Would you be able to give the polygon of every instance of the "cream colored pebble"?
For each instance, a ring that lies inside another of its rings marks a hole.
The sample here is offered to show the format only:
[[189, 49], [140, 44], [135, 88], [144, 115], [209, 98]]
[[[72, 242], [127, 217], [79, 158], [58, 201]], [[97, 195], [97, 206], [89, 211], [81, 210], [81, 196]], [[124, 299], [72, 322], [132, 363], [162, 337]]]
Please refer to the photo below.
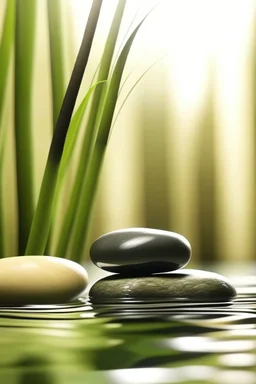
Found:
[[81, 296], [85, 290], [88, 284], [88, 276], [86, 270], [80, 265], [72, 261], [60, 258], [49, 256], [19, 256], [0, 259], [0, 306], [24, 305], [39, 304], [58, 304], [71, 301]]

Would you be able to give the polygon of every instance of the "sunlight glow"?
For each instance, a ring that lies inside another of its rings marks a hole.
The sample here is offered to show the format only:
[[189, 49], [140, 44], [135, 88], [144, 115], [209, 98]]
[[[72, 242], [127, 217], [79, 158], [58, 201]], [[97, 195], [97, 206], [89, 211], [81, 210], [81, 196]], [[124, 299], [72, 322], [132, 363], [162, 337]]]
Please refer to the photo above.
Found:
[[202, 366], [187, 366], [186, 367], [168, 368], [148, 368], [126, 369], [121, 369], [117, 370], [109, 371], [109, 378], [111, 379], [111, 383], [116, 384], [122, 383], [123, 384], [157, 384], [161, 382], [162, 384], [175, 383], [183, 383], [186, 381], [195, 381], [208, 380], [216, 373], [216, 369], [212, 367]]
[[[214, 83], [215, 93], [216, 134], [217, 146], [216, 150], [218, 186], [217, 196], [219, 248], [229, 259], [239, 259], [243, 254], [250, 259], [253, 235], [252, 216], [250, 212], [254, 200], [252, 168], [247, 167], [252, 163], [253, 153], [253, 135], [250, 106], [250, 80], [248, 76], [248, 55], [251, 38], [255, 4], [254, 0], [179, 0], [163, 0], [159, 2], [146, 0], [128, 0], [123, 32], [138, 9], [138, 21], [154, 4], [159, 3], [139, 32], [129, 58], [127, 73], [133, 68], [147, 68], [160, 57], [166, 54], [171, 111], [170, 116], [176, 129], [171, 133], [170, 144], [175, 142], [175, 149], [170, 160], [175, 164], [177, 176], [175, 192], [183, 203], [176, 204], [172, 212], [176, 219], [178, 229], [182, 228], [188, 237], [193, 237], [195, 226], [193, 220], [187, 220], [194, 215], [193, 197], [194, 189], [192, 176], [195, 169], [190, 154], [193, 150], [193, 139], [198, 122], [198, 118], [203, 109], [209, 85]], [[130, 213], [138, 210], [138, 201], [131, 197], [130, 185], [134, 182], [139, 151], [138, 146], [138, 132], [123, 129], [115, 139], [115, 149], [121, 141], [122, 165], [115, 161], [117, 152], [113, 156], [109, 155], [105, 168], [108, 182], [105, 191], [108, 201], [106, 211], [110, 213], [110, 229], [118, 228], [125, 221], [126, 225], [136, 222]], [[76, 22], [76, 33], [78, 37], [82, 34], [85, 14], [91, 2], [80, 0], [71, 0]], [[106, 27], [109, 25], [117, 0], [108, 0], [102, 11], [99, 35], [106, 36]], [[129, 104], [130, 108], [126, 113], [133, 122], [136, 111], [135, 103]], [[135, 156], [132, 163], [133, 153], [132, 135], [137, 140]], [[152, 83], [160, 81], [149, 73], [148, 77]], [[124, 119], [119, 124], [132, 125]], [[170, 180], [170, 188], [174, 189], [172, 180]], [[138, 183], [136, 191], [142, 186]], [[128, 219], [123, 221], [125, 215]]]

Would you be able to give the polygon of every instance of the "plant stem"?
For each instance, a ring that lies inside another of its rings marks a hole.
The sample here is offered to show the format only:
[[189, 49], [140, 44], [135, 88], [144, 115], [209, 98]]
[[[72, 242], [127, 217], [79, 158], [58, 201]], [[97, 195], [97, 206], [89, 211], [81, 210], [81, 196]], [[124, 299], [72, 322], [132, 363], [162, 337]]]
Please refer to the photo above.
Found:
[[6, 92], [8, 75], [10, 64], [13, 44], [14, 32], [14, 0], [11, 0], [6, 2], [5, 14], [4, 18], [3, 27], [0, 46], [0, 58], [1, 56], [0, 65], [0, 182], [0, 248], [0, 257], [5, 257], [4, 230], [4, 216], [3, 207], [4, 207], [2, 186], [3, 184], [2, 180], [3, 176], [3, 160], [4, 154], [6, 131], [3, 126], [3, 115], [5, 96]]
[[9, 69], [11, 58], [13, 44], [14, 30], [14, 0], [8, 0], [6, 4], [5, 16], [3, 25], [3, 29], [2, 34], [0, 46], [0, 58], [1, 56], [0, 65], [0, 122], [2, 122], [2, 119], [4, 104], [6, 87], [8, 76]]
[[[50, 54], [51, 76], [52, 102], [52, 127], [54, 128], [56, 123], [63, 99], [65, 92], [64, 60], [63, 36], [63, 32], [61, 16], [61, 11], [60, 0], [47, 0], [48, 27], [49, 37]], [[50, 247], [51, 241], [51, 228], [45, 252], [49, 254]], [[53, 217], [56, 213], [56, 203], [53, 208]]]
[[16, 166], [18, 209], [18, 233], [19, 255], [23, 254], [25, 249], [34, 211], [33, 174], [33, 165], [31, 128], [32, 93], [33, 89], [32, 85], [33, 71], [34, 47], [36, 20], [36, 0], [16, 0], [15, 49], [15, 135], [16, 157]]
[[77, 214], [74, 222], [71, 241], [70, 252], [73, 261], [81, 262], [83, 255], [82, 250], [83, 250], [86, 237], [88, 231], [89, 221], [96, 189], [101, 167], [103, 161], [108, 140], [115, 108], [122, 76], [125, 64], [134, 39], [144, 19], [143, 19], [130, 36], [122, 50], [119, 56], [113, 72], [108, 90], [106, 95], [101, 118], [99, 122], [99, 127], [88, 170], [83, 180], [81, 193], [77, 205]]
[[60, 0], [47, 0], [48, 21], [50, 52], [51, 76], [52, 98], [52, 109], [53, 127], [55, 126], [58, 116], [65, 92], [64, 69], [64, 59], [63, 38], [61, 18], [61, 13]]
[[[104, 92], [106, 85], [104, 84], [97, 87], [94, 94], [92, 102], [83, 142], [81, 156], [79, 160], [78, 167], [75, 178], [75, 181], [67, 211], [63, 220], [60, 232], [61, 236], [60, 236], [55, 255], [63, 258], [66, 255], [71, 231], [76, 213], [76, 209], [84, 178], [86, 174], [89, 164], [92, 166], [89, 161], [89, 159], [93, 149], [93, 142], [95, 138], [96, 121], [101, 111], [100, 106], [104, 97]], [[97, 82], [107, 79], [118, 35], [126, 2], [126, 0], [120, 0], [117, 6], [108, 36], [100, 65]]]
[[37, 207], [30, 232], [26, 250], [26, 254], [43, 254], [47, 240], [51, 223], [52, 210], [57, 177], [62, 154], [69, 125], [83, 76], [88, 60], [92, 43], [96, 28], [102, 3], [102, 0], [94, 0], [91, 9], [81, 45], [68, 86], [61, 108], [57, 121], [52, 140], [47, 161], [46, 169], [44, 174]]
[[4, 233], [5, 235], [4, 228], [4, 218], [3, 203], [3, 199], [2, 182], [0, 185], [0, 256], [1, 258], [5, 256], [5, 238]]

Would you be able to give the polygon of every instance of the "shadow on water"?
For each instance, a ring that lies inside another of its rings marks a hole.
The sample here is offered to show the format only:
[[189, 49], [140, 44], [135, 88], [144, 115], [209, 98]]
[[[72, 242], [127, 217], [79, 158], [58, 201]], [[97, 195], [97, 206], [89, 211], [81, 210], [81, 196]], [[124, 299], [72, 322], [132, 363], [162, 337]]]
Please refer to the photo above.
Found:
[[0, 308], [0, 382], [6, 384], [72, 384], [89, 383], [125, 384], [202, 383], [251, 384], [256, 382], [256, 313], [255, 286], [247, 279], [237, 285], [238, 295], [237, 299], [229, 303], [196, 303], [176, 301], [172, 302], [124, 302], [93, 306], [89, 302], [79, 301], [68, 305], [13, 308]]
[[15, 368], [19, 369], [20, 370], [20, 374], [19, 383], [22, 384], [52, 384], [54, 381], [54, 376], [50, 373], [44, 370], [47, 366], [49, 361], [32, 356], [21, 359], [19, 362], [18, 360]]

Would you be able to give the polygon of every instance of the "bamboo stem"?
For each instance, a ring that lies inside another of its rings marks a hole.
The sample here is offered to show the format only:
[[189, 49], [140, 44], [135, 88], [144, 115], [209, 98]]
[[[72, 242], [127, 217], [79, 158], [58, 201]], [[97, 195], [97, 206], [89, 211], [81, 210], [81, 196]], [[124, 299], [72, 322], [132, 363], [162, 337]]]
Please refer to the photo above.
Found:
[[32, 85], [33, 73], [34, 49], [36, 18], [36, 0], [16, 0], [15, 47], [15, 136], [16, 158], [17, 193], [18, 205], [18, 233], [19, 255], [23, 254], [25, 249], [26, 244], [34, 212], [33, 167], [32, 140], [32, 134], [31, 136], [32, 126], [31, 122], [33, 83]]
[[68, 130], [72, 114], [83, 76], [88, 60], [97, 24], [102, 3], [102, 0], [94, 0], [91, 9], [80, 48], [68, 86], [57, 121], [52, 141], [50, 148], [46, 167], [40, 191], [39, 199], [32, 225], [26, 249], [26, 254], [42, 254], [44, 253], [50, 228], [54, 196], [59, 167]]
[[[92, 102], [83, 142], [81, 156], [79, 160], [78, 168], [76, 173], [74, 185], [71, 195], [69, 204], [61, 227], [59, 240], [55, 254], [59, 257], [63, 257], [67, 256], [68, 244], [70, 240], [70, 235], [74, 220], [75, 220], [77, 203], [82, 188], [83, 182], [89, 167], [93, 167], [89, 160], [93, 149], [96, 131], [96, 122], [99, 117], [101, 110], [100, 105], [102, 104], [104, 97], [104, 91], [106, 87], [106, 84], [97, 86], [95, 91]], [[106, 43], [99, 69], [99, 74], [97, 80], [97, 82], [107, 79], [109, 72], [112, 59], [121, 23], [126, 1], [120, 0], [117, 6], [116, 11], [111, 26]]]

